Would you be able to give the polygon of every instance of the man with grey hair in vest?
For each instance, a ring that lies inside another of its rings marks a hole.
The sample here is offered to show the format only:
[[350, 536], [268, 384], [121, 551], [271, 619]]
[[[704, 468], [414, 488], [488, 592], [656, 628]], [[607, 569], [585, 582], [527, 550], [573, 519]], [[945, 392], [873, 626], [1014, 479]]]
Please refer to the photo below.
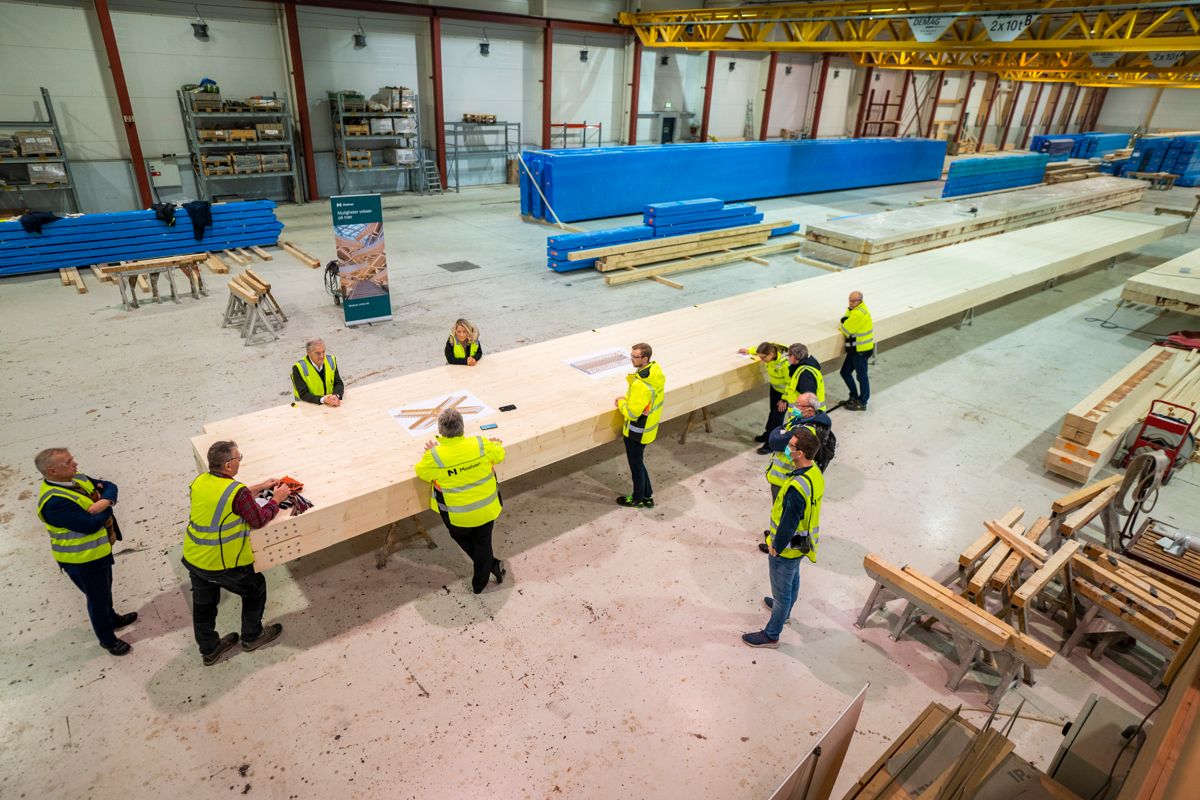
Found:
[[305, 343], [306, 356], [294, 364], [291, 373], [293, 404], [300, 401], [332, 407], [339, 407], [345, 395], [345, 388], [338, 367], [337, 360], [332, 356], [327, 355], [324, 341], [319, 338], [312, 338]]
[[129, 653], [132, 647], [113, 632], [131, 624], [139, 617], [136, 611], [118, 615], [113, 606], [112, 591], [113, 556], [112, 547], [120, 534], [112, 509], [117, 502], [118, 492], [116, 484], [79, 473], [77, 463], [67, 448], [53, 447], [39, 452], [35, 458], [35, 466], [43, 477], [38, 498], [37, 515], [49, 532], [51, 552], [59, 567], [86, 597], [88, 614], [94, 632], [101, 646], [113, 655], [120, 656]]
[[480, 436], [465, 437], [463, 418], [458, 410], [448, 409], [439, 414], [437, 441], [427, 441], [424, 455], [414, 467], [417, 477], [431, 484], [431, 509], [439, 513], [452, 538], [473, 562], [472, 588], [475, 594], [481, 593], [488, 584], [490, 574], [499, 585], [507, 574], [503, 563], [494, 556], [492, 541], [494, 523], [502, 511], [502, 503], [494, 466], [504, 460], [505, 452], [500, 439], [485, 439]]

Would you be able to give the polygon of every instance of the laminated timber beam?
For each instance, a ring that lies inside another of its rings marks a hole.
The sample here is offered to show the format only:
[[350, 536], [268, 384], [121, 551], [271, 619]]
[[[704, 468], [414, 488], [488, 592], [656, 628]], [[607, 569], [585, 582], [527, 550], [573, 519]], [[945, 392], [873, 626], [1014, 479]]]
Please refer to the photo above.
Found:
[[[315, 405], [278, 406], [207, 425], [191, 442], [198, 469], [204, 469], [208, 445], [220, 439], [237, 441], [244, 456], [240, 473], [250, 482], [285, 473], [301, 481], [314, 507], [298, 517], [280, 516], [251, 535], [258, 570], [267, 569], [428, 510], [430, 489], [412, 471], [428, 436], [412, 436], [387, 411], [406, 402], [470, 392], [492, 408], [514, 403], [517, 410], [480, 420], [498, 423], [508, 456], [498, 469], [501, 482], [619, 439], [620, 427], [612, 402], [627, 386], [621, 374], [596, 380], [564, 363], [564, 359], [643, 341], [650, 341], [667, 377], [664, 422], [762, 385], [759, 367], [734, 352], [744, 341], [766, 338], [806, 342], [816, 358], [834, 364], [843, 347], [837, 324], [850, 290], [863, 291], [873, 311], [876, 336], [888, 339], [1181, 232], [1187, 220], [1111, 211], [1070, 219], [698, 305], [496, 353], [471, 368], [445, 366], [356, 387], [338, 409]], [[348, 371], [371, 370], [372, 364], [343, 365]], [[468, 420], [467, 435], [479, 434], [478, 423]]]
[[[1135, 3], [1128, 0], [1059, 0], [902, 0], [898, 3], [863, 0], [859, 2], [818, 2], [619, 14], [618, 22], [632, 27], [645, 46], [709, 50], [777, 50], [783, 52], [878, 52], [902, 48], [919, 52], [988, 51], [1167, 52], [1200, 49], [1200, 23], [1197, 0]], [[946, 18], [946, 30], [930, 41], [918, 41], [909, 22], [915, 18]]]

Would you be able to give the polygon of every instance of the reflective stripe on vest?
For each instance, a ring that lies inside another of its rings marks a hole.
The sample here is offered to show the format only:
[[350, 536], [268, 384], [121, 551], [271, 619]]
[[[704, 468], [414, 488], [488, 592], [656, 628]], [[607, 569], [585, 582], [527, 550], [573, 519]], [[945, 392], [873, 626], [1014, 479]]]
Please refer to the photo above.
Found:
[[[658, 398], [656, 403], [657, 393], [653, 386], [646, 380], [639, 378], [638, 380], [646, 384], [650, 391], [651, 395], [650, 401], [648, 404], [648, 410], [644, 412], [648, 422], [657, 410], [661, 409], [663, 402], [662, 398]], [[656, 430], [658, 426], [658, 420], [656, 420], [653, 425], [649, 425], [645, 428], [639, 427], [633, 424], [632, 421], [626, 423], [628, 432], [632, 432], [644, 434], [648, 432], [652, 432]]]
[[[461, 343], [456, 338], [452, 338], [454, 357], [462, 359], [468, 357], [468, 353]], [[470, 342], [470, 348], [469, 357], [476, 357], [478, 353], [478, 342]]]
[[810, 538], [810, 551], [806, 554], [789, 545], [777, 554], [787, 558], [807, 557], [815, 563], [820, 530], [820, 506], [823, 495], [824, 483], [823, 476], [815, 464], [806, 470], [804, 474], [790, 476], [785, 486], [778, 494], [772, 510], [769, 532], [764, 539], [770, 547], [782, 516], [785, 495], [789, 488], [794, 486], [805, 498], [805, 510], [794, 535], [802, 535], [807, 534]]
[[[862, 352], [873, 348], [873, 321], [865, 304], [861, 303], [854, 309], [848, 309], [846, 322], [842, 322], [840, 326], [842, 334], [848, 339], [853, 339], [856, 351]], [[865, 317], [865, 321], [870, 327], [862, 331], [856, 332], [850, 331], [845, 324], [855, 317]]]
[[204, 473], [193, 481], [190, 488], [191, 509], [183, 547], [183, 557], [196, 568], [214, 571], [252, 564], [254, 560], [253, 550], [249, 547], [250, 524], [233, 511], [233, 500], [239, 490], [246, 487], [235, 479]]
[[[429, 455], [439, 469], [448, 470], [446, 478], [436, 481], [431, 498], [431, 508], [447, 514], [452, 524], [464, 527], [477, 527], [495, 519], [500, 514], [499, 491], [493, 465], [487, 460], [485, 443], [482, 437], [475, 437], [477, 452], [469, 460], [448, 466], [439, 451], [446, 443], [440, 443], [429, 450]], [[455, 485], [446, 485], [447, 479], [472, 469], [480, 463], [486, 464], [488, 470], [487, 474], [466, 483]]]
[[[334, 379], [337, 367], [335, 357], [326, 355], [323, 362], [323, 371], [321, 375], [316, 372], [315, 365], [310, 369], [310, 362], [307, 356], [296, 363], [294, 367], [300, 370], [302, 378], [310, 393], [318, 397], [323, 397], [333, 393]], [[299, 392], [293, 384], [293, 396], [295, 400], [299, 400]]]
[[103, 526], [97, 531], [89, 533], [75, 531], [48, 523], [42, 515], [45, 504], [52, 498], [59, 497], [75, 503], [86, 511], [94, 502], [90, 496], [95, 490], [95, 484], [82, 474], [76, 474], [73, 480], [88, 493], [87, 495], [43, 481], [39, 495], [37, 512], [39, 518], [46, 527], [50, 538], [50, 547], [55, 559], [60, 563], [81, 564], [103, 558], [111, 553], [108, 530]]

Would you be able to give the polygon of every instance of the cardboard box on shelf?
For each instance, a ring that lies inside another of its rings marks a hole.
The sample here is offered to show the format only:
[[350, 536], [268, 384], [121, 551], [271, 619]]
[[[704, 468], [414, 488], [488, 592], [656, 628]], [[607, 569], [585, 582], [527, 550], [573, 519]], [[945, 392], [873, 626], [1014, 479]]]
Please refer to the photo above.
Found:
[[370, 131], [371, 135], [388, 135], [394, 132], [393, 120], [390, 118], [372, 118], [369, 122]]
[[277, 123], [259, 123], [255, 126], [259, 141], [266, 140], [280, 140], [284, 138], [284, 130], [283, 126]]
[[27, 164], [29, 180], [30, 184], [46, 184], [65, 183], [67, 179], [65, 165], [58, 163], [48, 163], [44, 164]]
[[405, 165], [417, 163], [417, 150], [409, 148], [385, 148], [382, 152], [384, 162], [390, 164], [398, 164]]
[[40, 156], [38, 155], [56, 156], [61, 155], [52, 131], [48, 130], [31, 130], [29, 131], [16, 131], [13, 135], [21, 155], [25, 157]]

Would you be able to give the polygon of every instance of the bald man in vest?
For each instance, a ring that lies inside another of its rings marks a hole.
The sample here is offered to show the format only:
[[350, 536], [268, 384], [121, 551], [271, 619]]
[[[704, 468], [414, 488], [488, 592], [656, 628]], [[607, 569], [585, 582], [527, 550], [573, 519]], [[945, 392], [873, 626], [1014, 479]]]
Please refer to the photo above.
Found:
[[332, 407], [340, 406], [345, 394], [345, 388], [335, 358], [327, 355], [325, 343], [319, 337], [306, 341], [306, 356], [294, 364], [291, 373], [291, 380], [293, 392], [293, 404], [300, 401]]
[[60, 568], [86, 597], [88, 614], [94, 632], [101, 646], [116, 657], [130, 653], [131, 645], [116, 636], [115, 631], [137, 621], [137, 612], [118, 614], [113, 607], [112, 590], [113, 559], [111, 550], [119, 531], [111, 508], [117, 503], [118, 491], [115, 483], [89, 477], [77, 471], [79, 466], [67, 448], [56, 447], [43, 450], [35, 458], [35, 466], [43, 477], [39, 493], [37, 514], [49, 533], [51, 552]]
[[[195, 478], [190, 486], [190, 513], [183, 544], [182, 561], [189, 573], [193, 598], [194, 635], [205, 666], [214, 666], [223, 654], [239, 643], [239, 633], [230, 633], [221, 638], [215, 630], [221, 589], [242, 598], [240, 641], [244, 651], [252, 651], [276, 639], [282, 631], [282, 625], [277, 623], [264, 627], [262, 621], [267, 595], [265, 578], [253, 568], [254, 556], [249, 537], [250, 531], [264, 526], [276, 516], [281, 502], [291, 495], [291, 489], [274, 478], [249, 486], [235, 480], [243, 457], [235, 441], [217, 441], [210, 446], [207, 456], [209, 470]], [[261, 506], [254, 498], [265, 489], [270, 489], [273, 495]]]
[[493, 527], [503, 508], [494, 466], [504, 460], [505, 452], [500, 439], [485, 439], [479, 436], [465, 437], [463, 417], [457, 410], [447, 409], [438, 416], [438, 440], [426, 442], [425, 452], [414, 468], [417, 477], [431, 484], [431, 509], [439, 513], [451, 536], [473, 562], [472, 590], [479, 595], [488, 584], [490, 574], [498, 584], [503, 582], [506, 571], [502, 562], [495, 558], [492, 543]]

